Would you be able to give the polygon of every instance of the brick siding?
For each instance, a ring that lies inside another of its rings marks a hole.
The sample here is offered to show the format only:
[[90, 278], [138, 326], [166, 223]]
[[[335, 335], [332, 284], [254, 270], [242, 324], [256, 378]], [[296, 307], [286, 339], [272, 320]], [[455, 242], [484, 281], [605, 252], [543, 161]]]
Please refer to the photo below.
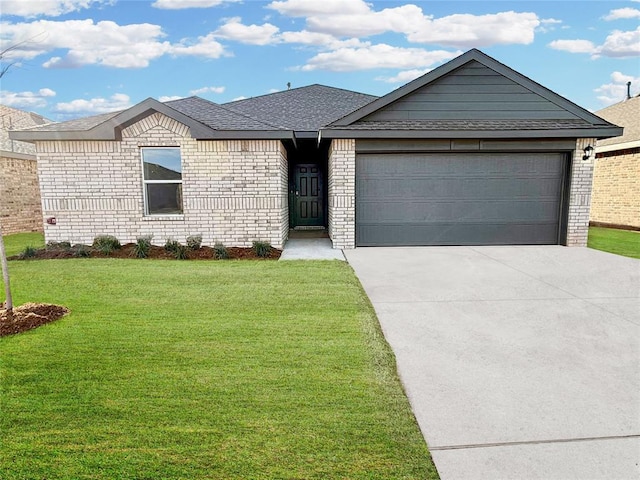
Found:
[[591, 221], [600, 223], [632, 227], [640, 227], [640, 152], [638, 148], [621, 152], [606, 152], [606, 155], [596, 159], [594, 175], [590, 219]]
[[[39, 160], [38, 164], [45, 217], [56, 217], [57, 225], [45, 225], [46, 240], [91, 243], [95, 236], [101, 234], [115, 235], [121, 242], [133, 242], [140, 235], [153, 235], [153, 244], [163, 244], [168, 237], [183, 242], [188, 235], [203, 235], [203, 244], [210, 245], [220, 241], [227, 246], [250, 246], [254, 240], [267, 241], [277, 248], [282, 248], [288, 231], [287, 161], [285, 148], [279, 140], [247, 141], [197, 141], [190, 137], [188, 127], [159, 113], [155, 113], [122, 130], [122, 141], [47, 141], [37, 142]], [[180, 147], [182, 160], [183, 200], [184, 215], [170, 216], [144, 216], [144, 205], [140, 148], [154, 146]]]
[[0, 218], [3, 234], [33, 231], [42, 231], [42, 213], [37, 173], [37, 166], [35, 158], [30, 158], [26, 155], [13, 154], [5, 152], [0, 158]]
[[349, 249], [355, 248], [355, 139], [333, 139], [329, 150], [328, 169], [329, 182], [328, 187], [328, 211], [329, 234], [334, 248]]
[[594, 146], [596, 142], [593, 138], [582, 138], [576, 140], [576, 147], [574, 153], [570, 175], [569, 208], [567, 227], [567, 238], [566, 242], [567, 246], [586, 246], [587, 242], [589, 223], [589, 217], [594, 161], [594, 155], [587, 161], [582, 160], [584, 148], [588, 145]]

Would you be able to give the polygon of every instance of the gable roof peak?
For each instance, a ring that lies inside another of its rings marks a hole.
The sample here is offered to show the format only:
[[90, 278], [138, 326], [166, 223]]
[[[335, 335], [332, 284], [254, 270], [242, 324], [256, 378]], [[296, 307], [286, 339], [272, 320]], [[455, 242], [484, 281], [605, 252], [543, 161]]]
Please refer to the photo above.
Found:
[[595, 125], [610, 125], [605, 120], [552, 91], [477, 49], [473, 48], [448, 62], [439, 66], [405, 85], [345, 116], [331, 124], [330, 128], [337, 128], [350, 125], [363, 119], [374, 112], [378, 111], [421, 88], [433, 83], [473, 61], [478, 62], [487, 68], [508, 79], [535, 94], [565, 110], [578, 118]]

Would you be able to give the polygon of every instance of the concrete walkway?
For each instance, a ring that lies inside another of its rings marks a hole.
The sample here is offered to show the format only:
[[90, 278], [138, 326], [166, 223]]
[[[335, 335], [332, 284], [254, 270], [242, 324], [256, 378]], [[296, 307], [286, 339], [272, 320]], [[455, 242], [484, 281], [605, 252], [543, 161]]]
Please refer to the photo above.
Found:
[[462, 479], [640, 479], [640, 261], [585, 248], [550, 247], [454, 247], [364, 248], [344, 251], [377, 311], [384, 333], [395, 353], [400, 375], [418, 422], [443, 480]]
[[346, 260], [341, 249], [333, 249], [331, 240], [328, 238], [291, 238], [286, 243], [281, 256], [279, 260]]

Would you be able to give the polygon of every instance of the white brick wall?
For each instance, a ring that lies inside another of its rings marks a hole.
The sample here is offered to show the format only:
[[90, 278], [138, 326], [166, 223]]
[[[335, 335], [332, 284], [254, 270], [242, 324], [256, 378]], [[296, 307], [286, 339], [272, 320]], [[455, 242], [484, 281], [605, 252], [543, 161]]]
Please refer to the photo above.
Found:
[[329, 233], [334, 248], [347, 249], [355, 248], [355, 139], [333, 139], [329, 150], [328, 171], [329, 180], [328, 187], [328, 209]]
[[[188, 235], [202, 234], [205, 245], [221, 242], [228, 246], [250, 246], [254, 240], [269, 241], [275, 248], [282, 248], [288, 231], [287, 168], [286, 150], [279, 140], [249, 141], [196, 141], [190, 137], [188, 127], [157, 112], [122, 131], [122, 141], [49, 141], [37, 143], [39, 176], [41, 184], [44, 217], [56, 217], [57, 225], [45, 225], [46, 241], [69, 241], [73, 243], [91, 243], [97, 234], [115, 235], [122, 242], [133, 242], [138, 236], [152, 234], [156, 244], [163, 244], [168, 237], [183, 242]], [[184, 214], [179, 216], [143, 216], [144, 208], [140, 147], [173, 146], [182, 150]]]
[[570, 175], [569, 208], [567, 230], [567, 246], [586, 246], [587, 242], [592, 184], [595, 154], [587, 161], [583, 161], [584, 149], [587, 145], [595, 146], [597, 139], [589, 138], [577, 139]]

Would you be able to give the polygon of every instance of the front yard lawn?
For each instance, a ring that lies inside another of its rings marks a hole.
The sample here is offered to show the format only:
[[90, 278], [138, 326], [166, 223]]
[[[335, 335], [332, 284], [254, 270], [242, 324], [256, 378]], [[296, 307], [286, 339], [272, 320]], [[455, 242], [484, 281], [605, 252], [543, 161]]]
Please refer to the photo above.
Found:
[[36, 248], [40, 248], [44, 246], [44, 236], [42, 233], [34, 232], [27, 232], [25, 233], [20, 233], [5, 235], [4, 239], [7, 256], [17, 255], [23, 251], [25, 247], [30, 246]]
[[640, 232], [615, 229], [598, 227], [589, 227], [588, 247], [616, 254], [634, 258], [640, 258]]
[[184, 262], [154, 260], [76, 259], [9, 262], [16, 306], [28, 301], [63, 304], [72, 310], [65, 318], [23, 334], [0, 338], [0, 469], [4, 480], [29, 478], [154, 479], [421, 479], [438, 477], [395, 372], [394, 358], [382, 336], [375, 315], [350, 267], [342, 262], [268, 262], [262, 261]]

